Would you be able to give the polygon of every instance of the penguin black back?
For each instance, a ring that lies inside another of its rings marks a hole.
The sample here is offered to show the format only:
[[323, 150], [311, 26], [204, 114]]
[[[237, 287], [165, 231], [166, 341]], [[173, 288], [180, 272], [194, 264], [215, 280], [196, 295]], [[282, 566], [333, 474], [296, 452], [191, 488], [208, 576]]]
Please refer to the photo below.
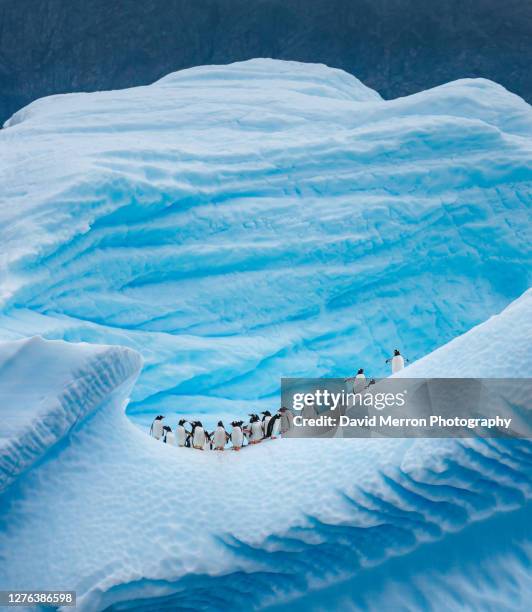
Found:
[[281, 418], [281, 416], [278, 412], [277, 414], [273, 416], [270, 420], [268, 424], [266, 435], [265, 437], [271, 437], [275, 423], [277, 420]]

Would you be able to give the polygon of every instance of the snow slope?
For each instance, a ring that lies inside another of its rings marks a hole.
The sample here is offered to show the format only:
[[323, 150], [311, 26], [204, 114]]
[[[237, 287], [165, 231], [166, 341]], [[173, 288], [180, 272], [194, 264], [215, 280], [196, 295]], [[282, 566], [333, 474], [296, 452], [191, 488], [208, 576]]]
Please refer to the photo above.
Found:
[[[124, 416], [123, 396], [110, 395], [39, 462], [13, 482], [0, 498], [0, 589], [28, 587], [28, 575], [34, 588], [76, 589], [79, 610], [227, 609], [292, 608], [303, 609], [408, 610], [415, 609], [526, 610], [532, 596], [530, 523], [532, 449], [528, 440], [277, 440], [237, 453], [204, 453], [168, 447], [143, 434]], [[526, 376], [531, 373], [532, 290], [504, 311], [409, 368], [419, 376]], [[29, 341], [24, 363], [31, 363], [47, 351], [52, 372], [87, 347]], [[53, 391], [47, 365], [37, 370], [27, 368], [18, 385], [44, 385], [58, 397], [63, 391], [63, 378]], [[0, 360], [13, 353], [13, 344], [0, 344]], [[105, 360], [108, 350], [94, 348], [93, 358]], [[10, 372], [0, 369], [0, 386]], [[82, 358], [78, 377], [86, 376]], [[522, 398], [522, 406], [530, 409], [529, 398]], [[506, 358], [493, 359], [493, 351]]]
[[498, 312], [530, 286], [530, 205], [532, 112], [529, 105], [497, 84], [484, 80], [463, 80], [388, 102], [347, 73], [317, 65], [259, 59], [225, 66], [200, 67], [171, 74], [150, 86], [118, 91], [54, 96], [36, 101], [13, 116], [0, 133], [0, 338], [8, 340], [39, 334], [47, 338], [124, 345], [141, 352], [146, 365], [133, 392], [132, 416], [175, 411], [212, 414], [248, 412], [247, 404], [275, 406], [280, 375], [346, 375], [362, 365], [374, 376], [385, 373], [384, 359], [396, 345], [415, 360]]
[[0, 456], [0, 492], [24, 470], [30, 467], [79, 422], [99, 406], [103, 400], [129, 383], [129, 389], [139, 374], [141, 363], [138, 355], [128, 348], [91, 346], [87, 344], [74, 345], [62, 342], [47, 342], [37, 336], [28, 340], [15, 341], [3, 344], [0, 359], [0, 399], [1, 403]]

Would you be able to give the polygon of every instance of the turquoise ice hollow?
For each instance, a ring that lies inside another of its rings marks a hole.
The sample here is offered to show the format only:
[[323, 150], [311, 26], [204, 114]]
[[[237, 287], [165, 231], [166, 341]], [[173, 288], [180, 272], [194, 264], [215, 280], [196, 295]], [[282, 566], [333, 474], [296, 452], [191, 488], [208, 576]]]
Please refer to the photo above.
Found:
[[204, 66], [174, 73], [149, 86], [117, 91], [58, 95], [38, 100], [16, 113], [0, 132], [0, 421], [0, 589], [28, 589], [28, 575], [37, 586], [76, 591], [78, 609], [176, 608], [249, 609], [249, 592], [256, 607], [343, 609], [347, 603], [379, 611], [400, 600], [406, 608], [525, 609], [532, 596], [530, 573], [530, 448], [528, 440], [329, 440], [275, 440], [238, 453], [204, 453], [169, 447], [145, 435], [155, 414], [166, 414], [173, 429], [180, 414], [229, 423], [249, 413], [278, 410], [279, 377], [344, 377], [360, 366], [377, 378], [389, 373], [384, 360], [399, 346], [413, 363], [396, 376], [443, 377], [527, 377], [531, 371], [530, 215], [532, 110], [522, 99], [487, 79], [464, 79], [404, 98], [385, 100], [350, 74], [320, 65], [257, 59], [225, 66]]

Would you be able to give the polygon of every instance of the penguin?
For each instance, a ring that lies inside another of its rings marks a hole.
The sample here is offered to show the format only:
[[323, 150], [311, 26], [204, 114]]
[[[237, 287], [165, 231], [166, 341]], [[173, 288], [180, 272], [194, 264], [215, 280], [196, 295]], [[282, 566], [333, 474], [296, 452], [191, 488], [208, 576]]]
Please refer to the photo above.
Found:
[[204, 447], [204, 450], [212, 450], [213, 448], [213, 433], [209, 433], [206, 429], [205, 431], [205, 435], [206, 439]]
[[265, 437], [267, 432], [268, 424], [272, 416], [270, 412], [271, 411], [265, 411], [261, 413], [263, 416], [262, 420], [262, 424], [263, 436]]
[[167, 444], [174, 446], [176, 445], [176, 442], [174, 434], [170, 426], [164, 426], [163, 429], [163, 434], [162, 441]]
[[[405, 366], [405, 360], [398, 349], [394, 349], [394, 356], [386, 360], [386, 364], [387, 363], [391, 362], [392, 375], [402, 370]], [[410, 362], [407, 358], [406, 362]]]
[[236, 451], [240, 450], [243, 444], [243, 432], [242, 428], [243, 422], [241, 421], [234, 421], [231, 423], [232, 429], [230, 437], [233, 448]]
[[364, 389], [366, 378], [363, 368], [359, 368], [355, 376], [344, 379], [344, 382], [353, 382], [353, 388], [352, 386], [353, 393], [357, 393]]
[[159, 415], [155, 417], [150, 428], [150, 435], [154, 437], [155, 439], [160, 440], [163, 435], [163, 425], [162, 421], [165, 417], [163, 415]]
[[281, 415], [280, 429], [280, 433], [283, 434], [292, 429], [293, 427], [293, 416], [291, 412], [287, 408], [283, 406], [279, 411]]
[[366, 381], [366, 377], [364, 373], [364, 369], [360, 368], [357, 373], [354, 380], [353, 388], [353, 392], [356, 393], [360, 392], [364, 389]]
[[278, 412], [271, 418], [268, 424], [267, 434], [266, 437], [273, 439], [279, 435], [281, 424], [281, 414], [282, 413]]
[[367, 389], [371, 386], [376, 384], [376, 381], [373, 377], [364, 388]]
[[250, 414], [250, 421], [248, 429], [250, 434], [249, 437], [250, 444], [254, 444], [258, 443], [262, 440], [263, 436], [262, 423], [259, 418], [257, 414]]
[[219, 450], [223, 451], [227, 442], [228, 438], [225, 428], [222, 421], [219, 421], [215, 430], [213, 433], [213, 442], [214, 450]]
[[177, 445], [180, 447], [185, 447], [187, 443], [188, 438], [190, 434], [185, 427], [186, 419], [181, 419], [178, 424], [175, 431]]
[[200, 421], [196, 421], [193, 423], [192, 438], [192, 444], [195, 449], [204, 450], [205, 445], [207, 441], [207, 436], [205, 431]]

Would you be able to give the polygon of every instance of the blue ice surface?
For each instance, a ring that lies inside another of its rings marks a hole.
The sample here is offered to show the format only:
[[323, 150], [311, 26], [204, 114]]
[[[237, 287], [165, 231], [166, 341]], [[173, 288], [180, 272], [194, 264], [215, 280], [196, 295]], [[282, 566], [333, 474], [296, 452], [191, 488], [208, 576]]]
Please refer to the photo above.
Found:
[[371, 377], [387, 374], [385, 360], [398, 346], [413, 362], [504, 308], [530, 285], [530, 209], [532, 112], [529, 105], [497, 84], [481, 79], [465, 79], [400, 99], [386, 101], [351, 75], [322, 66], [261, 59], [225, 66], [204, 67], [175, 73], [148, 87], [120, 91], [54, 96], [33, 103], [10, 118], [0, 136], [4, 152], [0, 233], [4, 255], [0, 269], [0, 337], [10, 340], [36, 334], [49, 338], [130, 346], [142, 354], [145, 364], [127, 412], [144, 427], [156, 413], [237, 416], [266, 407], [276, 409], [280, 376], [347, 376], [363, 366]]
[[[77, 589], [80, 609], [277, 607], [353, 609], [463, 609], [524, 610], [532, 597], [530, 574], [530, 447], [526, 441], [338, 440], [275, 441], [241, 453], [197, 453], [168, 448], [145, 436], [124, 417], [123, 409], [142, 426], [157, 412], [229, 417], [277, 405], [280, 376], [344, 376], [363, 366], [371, 376], [385, 373], [384, 360], [396, 346], [415, 362], [409, 371], [419, 376], [527, 376], [531, 370], [530, 211], [532, 110], [523, 100], [490, 81], [466, 79], [389, 102], [348, 74], [323, 66], [255, 59], [229, 66], [197, 68], [173, 74], [150, 86], [121, 91], [51, 96], [20, 110], [0, 133], [3, 156], [0, 187], [0, 336], [21, 343], [0, 346], [0, 379], [13, 400], [0, 406], [18, 412], [0, 448], [5, 487], [0, 502], [0, 588], [24, 588], [29, 574], [40, 587]], [[144, 369], [134, 385], [139, 362], [123, 349], [68, 346], [24, 339], [37, 333], [48, 339], [127, 346], [142, 354]], [[28, 393], [13, 396], [14, 380]], [[501, 315], [472, 328], [512, 303]]]
[[[20, 389], [20, 417], [27, 427], [11, 428], [9, 454], [0, 446], [0, 467], [11, 467], [14, 478], [0, 494], [0, 589], [22, 589], [29, 577], [43, 588], [76, 589], [79, 610], [229, 609], [270, 608], [278, 609], [431, 610], [466, 609], [526, 610], [532, 593], [530, 524], [532, 489], [530, 440], [460, 439], [278, 439], [235, 453], [202, 452], [167, 446], [137, 430], [124, 415], [124, 406], [139, 369], [139, 359], [128, 349], [26, 339], [0, 345], [0, 392]], [[532, 291], [528, 291], [504, 311], [410, 366], [414, 375], [524, 377], [531, 370]], [[526, 390], [515, 388], [517, 410], [531, 410]], [[28, 456], [35, 460], [22, 471], [15, 469]], [[43, 437], [40, 422], [47, 424], [53, 437]], [[17, 411], [16, 395], [12, 393], [9, 414]]]

